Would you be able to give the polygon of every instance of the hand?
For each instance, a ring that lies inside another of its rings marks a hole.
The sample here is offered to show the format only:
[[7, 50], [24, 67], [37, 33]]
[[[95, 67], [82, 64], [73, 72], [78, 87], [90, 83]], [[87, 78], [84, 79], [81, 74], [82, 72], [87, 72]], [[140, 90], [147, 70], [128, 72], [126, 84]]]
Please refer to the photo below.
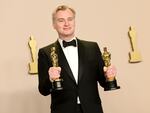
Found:
[[106, 78], [110, 79], [108, 78], [114, 78], [116, 75], [117, 71], [115, 67], [116, 66], [111, 65], [107, 67], [104, 67], [104, 70]]
[[59, 78], [60, 77], [61, 67], [50, 67], [48, 71], [49, 75], [50, 82], [51, 81], [53, 81]]

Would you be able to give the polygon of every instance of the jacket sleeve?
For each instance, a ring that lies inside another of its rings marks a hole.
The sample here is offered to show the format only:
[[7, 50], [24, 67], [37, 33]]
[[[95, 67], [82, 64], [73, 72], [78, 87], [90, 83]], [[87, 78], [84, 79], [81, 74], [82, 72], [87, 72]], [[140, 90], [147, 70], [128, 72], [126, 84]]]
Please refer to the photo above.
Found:
[[49, 77], [48, 70], [50, 66], [50, 61], [46, 53], [43, 49], [40, 49], [38, 55], [38, 76], [39, 86], [38, 84], [39, 91], [42, 95], [46, 96], [50, 94], [52, 90], [52, 84], [49, 79]]
[[106, 79], [104, 75], [104, 69], [103, 71], [104, 66], [104, 62], [102, 58], [102, 54], [98, 45], [99, 44], [96, 44], [96, 48], [97, 52], [96, 51], [97, 55], [97, 59], [99, 59], [97, 61], [98, 65], [97, 63], [98, 67], [98, 70], [97, 68], [98, 72], [98, 76], [97, 76], [99, 84], [104, 88], [106, 85]]

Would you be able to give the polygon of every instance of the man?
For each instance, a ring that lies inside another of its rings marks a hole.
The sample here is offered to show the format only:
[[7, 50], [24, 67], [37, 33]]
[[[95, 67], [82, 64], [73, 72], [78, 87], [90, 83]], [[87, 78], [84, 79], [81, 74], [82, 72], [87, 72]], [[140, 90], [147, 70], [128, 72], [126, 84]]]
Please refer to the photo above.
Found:
[[[38, 66], [39, 76], [39, 90], [42, 95], [47, 95], [51, 94], [51, 113], [103, 113], [101, 102], [98, 92], [98, 88], [97, 81], [103, 87], [105, 87], [106, 80], [105, 76], [109, 76], [109, 74], [115, 74], [114, 70], [110, 65], [104, 74], [104, 63], [102, 59], [101, 53], [97, 43], [93, 42], [85, 41], [76, 38], [75, 33], [75, 11], [71, 8], [67, 6], [63, 5], [57, 7], [52, 16], [53, 18], [53, 28], [57, 31], [58, 35], [58, 40], [54, 43], [47, 46], [39, 50]], [[51, 49], [53, 46], [57, 47], [58, 62], [59, 66], [57, 67], [53, 67], [51, 57]], [[52, 86], [53, 81], [54, 81], [60, 77], [63, 79], [63, 90], [55, 91]], [[66, 46], [65, 43], [70, 41], [74, 41], [74, 45]]]

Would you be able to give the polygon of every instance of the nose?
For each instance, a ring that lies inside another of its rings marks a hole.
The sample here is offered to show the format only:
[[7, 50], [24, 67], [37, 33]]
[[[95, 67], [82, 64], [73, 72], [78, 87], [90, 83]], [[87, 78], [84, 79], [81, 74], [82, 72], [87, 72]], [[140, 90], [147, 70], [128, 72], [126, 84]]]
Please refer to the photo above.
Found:
[[69, 21], [66, 20], [65, 22], [65, 26], [68, 26], [69, 25]]

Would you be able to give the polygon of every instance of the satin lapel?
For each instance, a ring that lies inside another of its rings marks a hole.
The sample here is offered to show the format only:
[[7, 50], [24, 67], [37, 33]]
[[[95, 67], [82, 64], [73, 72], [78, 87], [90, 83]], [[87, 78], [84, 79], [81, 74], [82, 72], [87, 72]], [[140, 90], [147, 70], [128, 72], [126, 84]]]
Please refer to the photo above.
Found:
[[84, 65], [83, 67], [84, 63], [84, 55], [85, 55], [84, 51], [85, 53], [83, 45], [79, 39], [77, 39], [78, 45], [78, 52], [79, 60], [78, 58], [79, 62], [79, 66], [78, 77], [78, 81], [79, 83], [83, 75], [82, 72], [83, 74], [83, 69]]
[[75, 79], [72, 72], [67, 60], [60, 45], [58, 41], [56, 41], [56, 43], [58, 54], [58, 58], [59, 62], [58, 60], [59, 64], [59, 66], [63, 69], [61, 70], [65, 70], [67, 72], [67, 76], [68, 74], [75, 83]]

